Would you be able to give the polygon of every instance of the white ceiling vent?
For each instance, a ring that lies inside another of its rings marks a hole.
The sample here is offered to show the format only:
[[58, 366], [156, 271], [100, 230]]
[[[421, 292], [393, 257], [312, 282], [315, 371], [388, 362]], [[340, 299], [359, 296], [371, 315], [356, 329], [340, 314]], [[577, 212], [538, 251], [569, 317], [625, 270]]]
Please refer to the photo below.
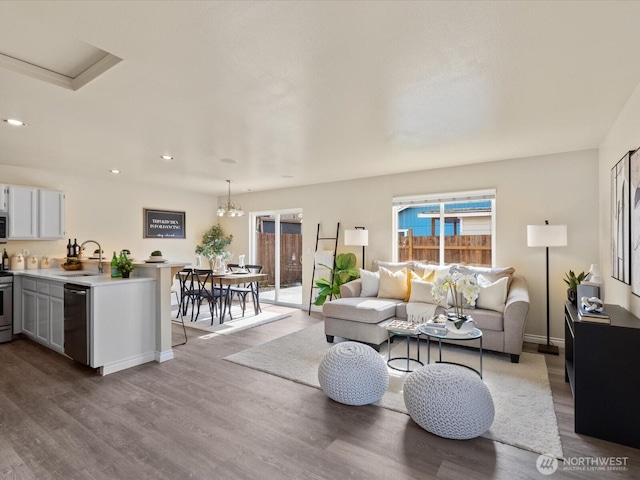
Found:
[[73, 90], [77, 90], [121, 61], [122, 59], [98, 48], [78, 40], [73, 40], [58, 38], [54, 35], [40, 36], [17, 35], [13, 32], [0, 30], [0, 67], [8, 69], [56, 85]]

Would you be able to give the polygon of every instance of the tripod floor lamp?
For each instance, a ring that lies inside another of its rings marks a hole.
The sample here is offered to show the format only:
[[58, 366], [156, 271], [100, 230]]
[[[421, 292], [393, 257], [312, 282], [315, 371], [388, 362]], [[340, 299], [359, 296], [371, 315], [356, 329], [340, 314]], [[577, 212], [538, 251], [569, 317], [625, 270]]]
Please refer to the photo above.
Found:
[[546, 345], [542, 344], [538, 346], [538, 351], [542, 353], [558, 355], [559, 351], [557, 346], [551, 344], [550, 339], [550, 319], [549, 296], [549, 247], [561, 247], [567, 245], [567, 225], [549, 225], [549, 221], [545, 221], [545, 225], [527, 225], [527, 243], [529, 247], [546, 247], [546, 341]]
[[345, 234], [344, 241], [345, 246], [362, 246], [362, 268], [365, 269], [365, 247], [368, 246], [368, 230], [365, 229], [365, 227], [354, 227], [354, 230], [345, 230]]

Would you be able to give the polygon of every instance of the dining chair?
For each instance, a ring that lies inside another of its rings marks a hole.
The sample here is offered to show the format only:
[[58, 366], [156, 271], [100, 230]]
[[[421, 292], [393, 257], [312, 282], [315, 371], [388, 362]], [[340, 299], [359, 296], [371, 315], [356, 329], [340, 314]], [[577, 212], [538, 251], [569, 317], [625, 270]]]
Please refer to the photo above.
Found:
[[[230, 300], [232, 300], [234, 295], [237, 295], [238, 300], [241, 304], [242, 311], [242, 315], [244, 318], [246, 306], [246, 298], [248, 294], [251, 294], [255, 310], [259, 310], [258, 306], [257, 291], [257, 282], [249, 282], [236, 286], [232, 286], [230, 289]], [[253, 273], [261, 273], [263, 266], [261, 265], [245, 265], [246, 271]], [[239, 266], [235, 264], [231, 264], [227, 266], [231, 269], [231, 273], [238, 272]]]
[[213, 319], [216, 309], [220, 311], [222, 310], [221, 305], [217, 305], [222, 301], [222, 290], [215, 285], [215, 281], [212, 270], [202, 269], [194, 269], [193, 275], [197, 283], [198, 295], [198, 310], [196, 316], [196, 320], [200, 311], [200, 302], [204, 299], [208, 301], [211, 315], [211, 325], [213, 325]]
[[172, 285], [170, 291], [172, 295], [175, 294], [177, 301], [178, 309], [178, 313], [176, 319], [172, 318], [172, 322], [178, 323], [178, 318], [182, 324], [184, 336], [184, 340], [182, 343], [172, 344], [172, 347], [183, 345], [187, 343], [188, 339], [184, 322], [184, 316], [181, 303], [181, 298], [180, 293], [181, 289], [173, 285]]
[[188, 308], [190, 301], [192, 306], [191, 311], [191, 321], [194, 321], [193, 314], [196, 305], [200, 301], [198, 285], [195, 280], [193, 268], [186, 268], [177, 273], [180, 286], [180, 314], [184, 317], [188, 310]]

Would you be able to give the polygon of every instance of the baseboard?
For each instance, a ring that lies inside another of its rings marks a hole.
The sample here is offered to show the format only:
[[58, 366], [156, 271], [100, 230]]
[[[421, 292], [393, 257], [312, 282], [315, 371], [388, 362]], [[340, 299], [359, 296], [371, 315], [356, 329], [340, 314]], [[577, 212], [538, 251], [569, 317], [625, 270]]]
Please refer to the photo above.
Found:
[[101, 375], [107, 375], [113, 373], [146, 363], [150, 362], [155, 360], [155, 356], [154, 352], [150, 352], [145, 354], [139, 355], [120, 361], [108, 364], [101, 367]]
[[[546, 336], [533, 335], [529, 334], [524, 334], [524, 341], [529, 343], [540, 344], [546, 344], [547, 340], [546, 341]], [[564, 339], [551, 337], [550, 340], [552, 345], [558, 346], [560, 348], [565, 348], [565, 343]]]
[[155, 352], [155, 354], [153, 360], [154, 360], [160, 363], [170, 360], [174, 359], [174, 355], [173, 350], [167, 350], [169, 351], [159, 352]]

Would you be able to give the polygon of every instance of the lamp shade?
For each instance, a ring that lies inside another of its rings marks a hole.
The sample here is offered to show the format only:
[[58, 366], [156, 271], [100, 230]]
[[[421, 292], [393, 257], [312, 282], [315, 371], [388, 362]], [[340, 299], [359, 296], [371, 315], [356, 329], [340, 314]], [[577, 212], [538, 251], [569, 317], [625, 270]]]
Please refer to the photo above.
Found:
[[527, 243], [529, 247], [556, 247], [567, 246], [567, 225], [550, 225], [527, 225]]
[[368, 230], [362, 229], [356, 229], [352, 230], [345, 230], [345, 234], [344, 241], [345, 246], [368, 246]]

